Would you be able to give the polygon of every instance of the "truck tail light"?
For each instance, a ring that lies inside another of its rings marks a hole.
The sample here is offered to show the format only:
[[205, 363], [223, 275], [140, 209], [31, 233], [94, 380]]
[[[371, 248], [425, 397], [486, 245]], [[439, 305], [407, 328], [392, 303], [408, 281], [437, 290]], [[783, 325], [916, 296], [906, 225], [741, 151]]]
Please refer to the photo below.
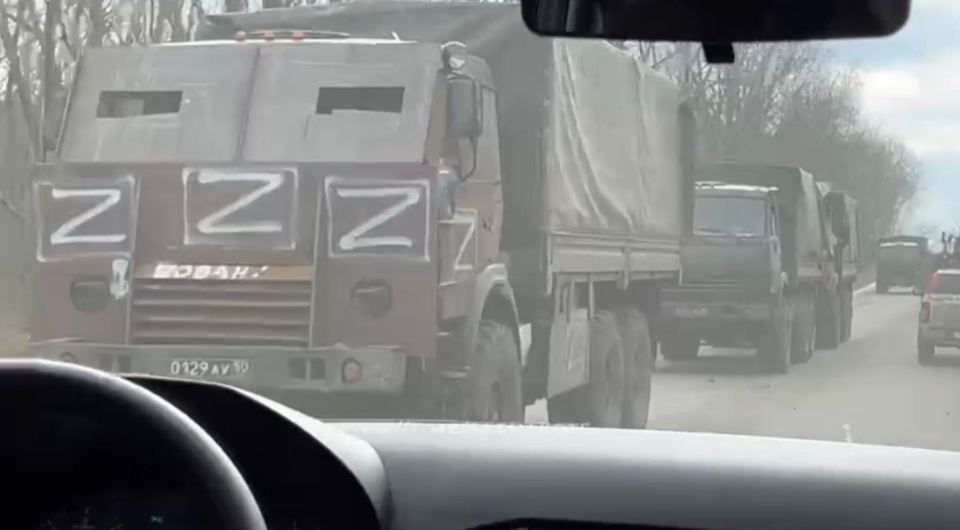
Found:
[[939, 285], [940, 281], [940, 277], [939, 273], [935, 273], [931, 275], [931, 276], [927, 284], [926, 293], [931, 293], [935, 292]]
[[360, 381], [362, 377], [362, 367], [360, 363], [354, 359], [350, 358], [344, 362], [341, 368], [341, 375], [343, 382], [350, 384], [356, 383]]
[[931, 313], [931, 303], [927, 300], [923, 300], [921, 304], [919, 319], [921, 323], [927, 323], [930, 321]]

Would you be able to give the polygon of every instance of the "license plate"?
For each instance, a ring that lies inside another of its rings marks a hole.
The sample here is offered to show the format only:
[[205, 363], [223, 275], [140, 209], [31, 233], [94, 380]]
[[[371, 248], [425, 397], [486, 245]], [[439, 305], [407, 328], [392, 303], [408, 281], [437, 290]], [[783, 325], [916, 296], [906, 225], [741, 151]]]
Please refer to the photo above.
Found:
[[169, 368], [170, 375], [177, 377], [204, 378], [223, 378], [234, 379], [246, 377], [250, 370], [250, 361], [243, 359], [177, 359], [171, 360]]
[[678, 317], [689, 318], [698, 317], [702, 317], [707, 316], [708, 312], [708, 308], [704, 307], [675, 307], [675, 315]]

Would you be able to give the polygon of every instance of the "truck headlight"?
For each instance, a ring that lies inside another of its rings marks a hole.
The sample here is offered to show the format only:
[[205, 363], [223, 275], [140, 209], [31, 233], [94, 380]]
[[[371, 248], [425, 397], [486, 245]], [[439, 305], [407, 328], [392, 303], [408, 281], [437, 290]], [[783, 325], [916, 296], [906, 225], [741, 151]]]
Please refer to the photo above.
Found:
[[70, 284], [70, 298], [73, 305], [76, 309], [85, 312], [94, 312], [103, 309], [107, 304], [110, 298], [109, 283], [106, 278], [97, 276], [76, 277]]

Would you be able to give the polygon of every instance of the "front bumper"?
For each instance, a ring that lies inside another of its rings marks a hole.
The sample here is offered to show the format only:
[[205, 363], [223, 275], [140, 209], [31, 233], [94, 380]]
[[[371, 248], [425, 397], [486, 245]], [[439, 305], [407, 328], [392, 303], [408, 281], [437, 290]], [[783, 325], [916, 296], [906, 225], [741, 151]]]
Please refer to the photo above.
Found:
[[765, 303], [713, 306], [706, 304], [685, 303], [670, 305], [664, 304], [660, 325], [660, 333], [665, 337], [682, 335], [699, 337], [710, 345], [721, 347], [741, 347], [753, 343], [766, 327], [771, 317], [771, 308]]
[[726, 286], [688, 285], [683, 287], [666, 289], [662, 292], [660, 317], [658, 321], [658, 335], [664, 338], [671, 336], [695, 336], [714, 346], [723, 347], [744, 347], [754, 342], [767, 326], [773, 315], [772, 297], [761, 291]]
[[663, 290], [661, 301], [661, 315], [664, 322], [681, 327], [712, 325], [726, 326], [738, 324], [766, 322], [771, 316], [772, 307], [769, 297], [748, 292], [739, 289], [723, 288], [687, 287]]
[[[388, 395], [401, 393], [404, 388], [407, 357], [389, 348], [368, 347], [364, 348], [287, 348], [224, 346], [119, 345], [67, 342], [39, 342], [28, 345], [28, 354], [37, 357], [72, 362], [116, 373], [131, 373], [189, 378], [226, 383], [267, 395], [282, 393], [356, 393]], [[193, 376], [173, 372], [175, 361], [195, 361], [245, 361], [248, 368], [243, 375], [220, 377], [209, 374]], [[360, 378], [352, 382], [346, 382], [342, 368], [347, 361], [354, 361], [360, 365]]]

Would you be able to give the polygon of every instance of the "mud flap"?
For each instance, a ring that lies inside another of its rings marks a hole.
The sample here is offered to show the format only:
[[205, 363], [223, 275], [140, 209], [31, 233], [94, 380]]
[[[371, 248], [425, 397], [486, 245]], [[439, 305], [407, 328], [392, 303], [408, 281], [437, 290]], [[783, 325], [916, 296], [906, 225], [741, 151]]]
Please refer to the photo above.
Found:
[[570, 283], [561, 287], [554, 305], [554, 316], [550, 332], [547, 397], [551, 397], [581, 386], [587, 382], [589, 375], [588, 357], [590, 333], [590, 321], [588, 307], [578, 307], [575, 291]]

